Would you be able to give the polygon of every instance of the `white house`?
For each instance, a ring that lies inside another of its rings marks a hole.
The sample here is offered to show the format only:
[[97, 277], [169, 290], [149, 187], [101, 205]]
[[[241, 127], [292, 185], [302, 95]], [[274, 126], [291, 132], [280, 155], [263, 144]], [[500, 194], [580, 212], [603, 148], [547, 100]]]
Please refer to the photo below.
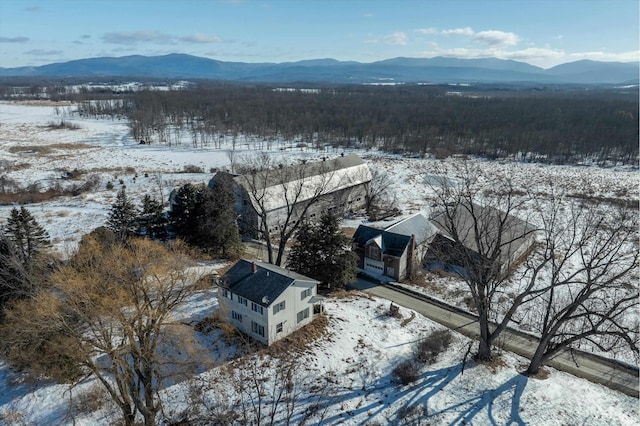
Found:
[[270, 345], [309, 323], [322, 312], [322, 297], [317, 295], [318, 281], [274, 265], [258, 261], [240, 260], [225, 273], [219, 281], [219, 303], [222, 314], [240, 331], [266, 345]]

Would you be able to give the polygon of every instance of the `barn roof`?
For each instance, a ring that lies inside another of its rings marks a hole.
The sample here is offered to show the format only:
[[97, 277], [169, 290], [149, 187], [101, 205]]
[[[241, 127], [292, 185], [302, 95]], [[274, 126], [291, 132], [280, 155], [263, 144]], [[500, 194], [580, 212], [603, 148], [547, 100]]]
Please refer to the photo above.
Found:
[[[235, 264], [223, 275], [221, 285], [232, 292], [262, 306], [267, 307], [271, 305], [288, 287], [296, 281], [305, 281], [316, 285], [318, 281], [278, 266], [257, 261], [255, 262], [242, 259]], [[257, 272], [253, 272], [253, 265], [255, 263]]]
[[[513, 260], [512, 256], [519, 252], [524, 244], [532, 244], [535, 227], [523, 220], [513, 215], [509, 215], [505, 217], [506, 213], [493, 207], [472, 203], [468, 209], [462, 204], [455, 209], [453, 216], [453, 223], [461, 243], [468, 248], [478, 252], [478, 244], [474, 230], [474, 215], [477, 219], [477, 225], [481, 229], [482, 237], [481, 243], [489, 247], [497, 241], [497, 233], [502, 231], [499, 263], [505, 264]], [[447, 226], [447, 221], [443, 211], [432, 217], [433, 224], [448, 238], [452, 237]], [[500, 219], [505, 221], [501, 229], [498, 224]], [[473, 209], [473, 216], [469, 209]]]
[[365, 161], [355, 154], [351, 154], [330, 160], [299, 164], [272, 169], [258, 171], [234, 177], [234, 181], [246, 190], [256, 210], [259, 202], [263, 203], [266, 210], [270, 211], [290, 204], [295, 196], [295, 202], [302, 202], [322, 194], [326, 194], [371, 181], [371, 173]]

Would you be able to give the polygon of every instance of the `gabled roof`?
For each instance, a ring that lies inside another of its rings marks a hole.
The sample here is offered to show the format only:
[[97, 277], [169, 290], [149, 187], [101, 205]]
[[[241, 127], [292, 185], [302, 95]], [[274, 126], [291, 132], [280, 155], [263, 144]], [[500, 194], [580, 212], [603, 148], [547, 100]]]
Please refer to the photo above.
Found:
[[411, 240], [410, 236], [397, 234], [376, 228], [360, 225], [357, 229], [353, 237], [354, 242], [365, 245], [371, 240], [381, 237], [382, 243], [382, 249], [383, 253], [395, 256], [401, 256], [404, 251]]
[[[535, 228], [531, 224], [512, 215], [505, 218], [506, 213], [493, 207], [483, 206], [474, 203], [470, 205], [473, 210], [482, 234], [482, 243], [488, 247], [496, 243], [498, 232], [502, 231], [501, 240], [502, 244], [499, 262], [505, 264], [512, 260], [511, 257], [520, 250], [524, 243], [531, 244]], [[460, 205], [453, 213], [453, 224], [462, 243], [467, 248], [477, 252], [478, 246], [475, 233], [473, 216], [464, 205]], [[443, 211], [432, 218], [433, 223], [446, 237], [451, 238], [447, 225], [447, 221]], [[504, 219], [504, 225], [501, 231], [498, 225], [499, 219]]]
[[408, 236], [415, 235], [415, 241], [417, 245], [422, 244], [430, 239], [439, 229], [433, 224], [423, 212], [419, 212], [392, 225], [386, 228], [385, 231]]
[[326, 194], [370, 181], [372, 177], [366, 162], [354, 154], [344, 156], [329, 160], [293, 165], [275, 169], [263, 170], [234, 177], [234, 181], [240, 186], [244, 188], [250, 196], [251, 201], [257, 209], [258, 200], [254, 198], [260, 198], [266, 209], [271, 210], [287, 205], [287, 199], [291, 202], [292, 194], [297, 194], [297, 203], [316, 197], [319, 193]]
[[253, 272], [253, 267], [254, 261], [243, 260], [239, 261], [228, 270], [223, 276], [221, 280], [221, 286], [228, 289], [232, 292], [262, 306], [267, 307], [274, 301], [292, 284], [296, 281], [303, 281], [318, 285], [318, 281], [278, 266], [266, 263], [255, 261], [256, 268], [256, 272]]
[[418, 245], [425, 243], [437, 232], [437, 228], [432, 224], [424, 213], [420, 212], [382, 229], [360, 225], [356, 231], [353, 237], [354, 242], [364, 245], [374, 242], [381, 247], [384, 253], [396, 256], [400, 256], [411, 240], [411, 236], [415, 236], [415, 243]]

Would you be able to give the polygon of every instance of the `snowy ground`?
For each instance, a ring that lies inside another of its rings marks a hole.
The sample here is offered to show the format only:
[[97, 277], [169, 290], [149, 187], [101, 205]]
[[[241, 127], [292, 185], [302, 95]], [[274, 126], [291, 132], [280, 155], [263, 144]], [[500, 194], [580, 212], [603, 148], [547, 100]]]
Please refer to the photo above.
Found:
[[[547, 380], [527, 379], [517, 373], [525, 361], [509, 354], [503, 354], [504, 365], [492, 372], [485, 366], [468, 366], [461, 374], [461, 361], [469, 341], [458, 335], [452, 348], [433, 365], [426, 366], [417, 384], [402, 388], [390, 382], [390, 370], [410, 353], [411, 342], [438, 326], [419, 315], [405, 327], [384, 315], [383, 302], [358, 298], [328, 302], [330, 333], [306, 359], [319, 377], [330, 372], [339, 378], [339, 400], [329, 408], [327, 424], [387, 424], [397, 421], [400, 408], [424, 407], [431, 424], [603, 424], [637, 424], [639, 401], [552, 369]], [[27, 206], [50, 234], [56, 250], [63, 255], [74, 249], [81, 236], [104, 223], [117, 191], [123, 184], [134, 201], [148, 193], [166, 201], [170, 189], [188, 182], [207, 182], [211, 176], [210, 170], [227, 167], [232, 141], [226, 139], [220, 148], [193, 148], [187, 134], [178, 146], [139, 145], [129, 137], [127, 124], [121, 121], [81, 119], [72, 114], [73, 107], [63, 107], [0, 103], [0, 174], [24, 187], [35, 182], [44, 188], [57, 184], [68, 185], [70, 181], [61, 179], [63, 172], [77, 169], [83, 172], [81, 180], [96, 174], [101, 180], [97, 190], [74, 197], [65, 197]], [[638, 173], [635, 169], [507, 164], [479, 161], [483, 167], [508, 171], [522, 188], [534, 188], [550, 178], [575, 192], [605, 199], [638, 200]], [[66, 386], [42, 383], [31, 385], [15, 382], [6, 367], [0, 364], [0, 421], [8, 422], [12, 413], [27, 424], [55, 424], [72, 423], [68, 408], [69, 393]], [[429, 207], [428, 188], [424, 181], [425, 163], [436, 163], [436, 160], [406, 159], [370, 151], [359, 152], [372, 166], [386, 170], [394, 179], [393, 190], [405, 215]], [[450, 278], [430, 277], [433, 289], [437, 288], [443, 298], [460, 302], [464, 297], [462, 282]], [[78, 424], [110, 424], [114, 419], [105, 407], [90, 413], [76, 413]], [[315, 158], [325, 155], [339, 155], [341, 151], [316, 152], [297, 149], [282, 151], [279, 144], [271, 150], [272, 154]], [[185, 392], [180, 384], [166, 390], [166, 397], [179, 413]], [[216, 309], [215, 297], [194, 296], [193, 312]], [[53, 129], [46, 126], [61, 119], [79, 125], [79, 130]], [[205, 173], [181, 173], [188, 164], [201, 167]], [[256, 151], [259, 146], [244, 142], [237, 145], [243, 151]], [[0, 206], [0, 225], [7, 216], [12, 206]], [[356, 227], [363, 220], [353, 220], [345, 225]], [[86, 384], [74, 391], [81, 393], [92, 385]], [[437, 161], [442, 168], [451, 163]], [[106, 188], [108, 182], [115, 184], [112, 190]]]
[[[307, 390], [301, 394], [293, 424], [300, 423], [306, 400], [320, 401], [327, 406], [323, 424], [421, 424], [408, 418], [411, 413], [421, 415], [424, 424], [515, 424], [560, 425], [567, 424], [600, 425], [606, 422], [617, 425], [635, 425], [639, 414], [637, 399], [625, 396], [602, 386], [550, 369], [547, 379], [529, 379], [519, 374], [527, 361], [508, 353], [503, 353], [499, 364], [491, 367], [468, 362], [462, 372], [462, 363], [469, 341], [456, 333], [452, 345], [436, 362], [421, 369], [418, 381], [403, 387], [393, 381], [391, 371], [399, 363], [409, 357], [415, 342], [440, 326], [418, 315], [403, 327], [403, 320], [387, 316], [389, 301], [355, 297], [331, 299], [326, 303], [329, 320], [326, 336], [312, 345], [312, 351], [299, 355], [301, 385]], [[28, 385], [10, 384], [7, 368], [0, 368], [0, 418], [13, 418], [32, 425], [75, 424], [80, 425], [113, 424], [118, 417], [106, 401], [90, 410], [83, 403], [82, 395], [95, 391], [95, 383], [88, 382], [73, 390], [74, 402], [69, 402], [70, 393], [67, 386], [43, 383]], [[180, 417], [189, 400], [190, 382], [183, 382], [162, 390], [166, 411]], [[193, 320], [217, 309], [216, 299], [210, 292], [195, 294], [185, 312], [190, 312]], [[307, 391], [315, 381], [321, 382], [329, 378], [333, 381], [330, 395], [316, 395]], [[197, 376], [196, 383], [214, 383], [222, 371], [214, 369]], [[219, 340], [211, 339], [217, 353], [225, 353]], [[307, 421], [313, 425], [320, 420], [320, 413]], [[401, 313], [406, 320], [412, 313], [402, 308]], [[267, 395], [274, 381], [265, 381]], [[275, 371], [264, 376], [276, 377]], [[231, 386], [225, 381], [227, 393]]]

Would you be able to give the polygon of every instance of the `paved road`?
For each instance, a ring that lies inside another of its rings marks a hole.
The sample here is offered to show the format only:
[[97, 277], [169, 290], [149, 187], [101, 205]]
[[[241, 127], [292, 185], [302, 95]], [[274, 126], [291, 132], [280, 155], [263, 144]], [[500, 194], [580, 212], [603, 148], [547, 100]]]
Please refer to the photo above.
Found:
[[[411, 309], [447, 327], [455, 330], [469, 337], [474, 338], [478, 337], [478, 328], [475, 317], [455, 307], [408, 292], [404, 291], [400, 288], [394, 290], [393, 285], [379, 285], [359, 278], [351, 287], [391, 301], [398, 305]], [[638, 369], [631, 368], [603, 358], [579, 351], [565, 351], [546, 364], [552, 367], [606, 386], [637, 398], [639, 394], [639, 384]], [[506, 350], [528, 358], [532, 357], [536, 346], [537, 338], [512, 329], [508, 329], [502, 332], [497, 345]]]

